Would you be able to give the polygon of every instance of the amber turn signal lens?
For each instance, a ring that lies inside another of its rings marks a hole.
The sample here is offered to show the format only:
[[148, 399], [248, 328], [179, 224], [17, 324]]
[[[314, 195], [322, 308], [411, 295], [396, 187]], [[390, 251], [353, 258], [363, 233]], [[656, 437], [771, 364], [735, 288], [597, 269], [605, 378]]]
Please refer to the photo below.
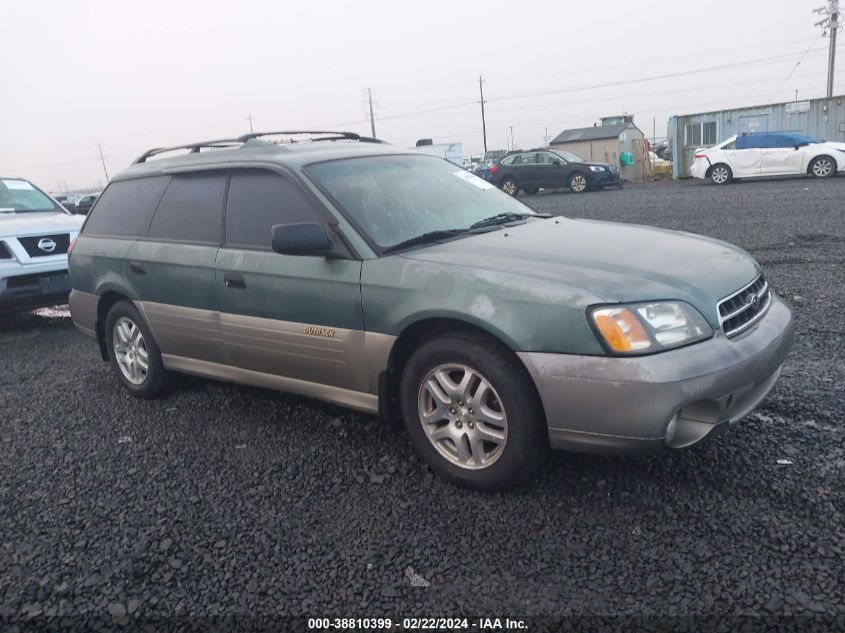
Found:
[[651, 341], [643, 327], [635, 315], [626, 308], [605, 308], [594, 311], [593, 317], [597, 327], [603, 338], [614, 352], [624, 352], [639, 351], [647, 349], [651, 346]]

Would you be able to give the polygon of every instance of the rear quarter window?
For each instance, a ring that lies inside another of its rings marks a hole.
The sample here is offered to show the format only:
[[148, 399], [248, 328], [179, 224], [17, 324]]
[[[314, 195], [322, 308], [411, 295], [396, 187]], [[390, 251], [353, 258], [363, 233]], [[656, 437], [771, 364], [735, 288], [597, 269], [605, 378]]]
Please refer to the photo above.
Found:
[[86, 220], [82, 233], [87, 236], [141, 237], [145, 234], [157, 202], [169, 179], [166, 175], [147, 178], [118, 181], [110, 184], [99, 198], [98, 202]]

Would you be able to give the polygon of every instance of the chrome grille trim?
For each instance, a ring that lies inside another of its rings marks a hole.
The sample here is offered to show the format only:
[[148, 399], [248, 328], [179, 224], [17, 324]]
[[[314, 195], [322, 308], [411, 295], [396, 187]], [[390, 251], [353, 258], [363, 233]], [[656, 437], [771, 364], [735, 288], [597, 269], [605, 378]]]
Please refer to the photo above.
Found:
[[[772, 303], [772, 294], [768, 282], [760, 275], [754, 280], [737, 291], [719, 301], [717, 307], [721, 327], [727, 337], [733, 337], [751, 328], [766, 314]], [[752, 300], [745, 300], [753, 293], [754, 299], [758, 300], [758, 306], [754, 306]]]

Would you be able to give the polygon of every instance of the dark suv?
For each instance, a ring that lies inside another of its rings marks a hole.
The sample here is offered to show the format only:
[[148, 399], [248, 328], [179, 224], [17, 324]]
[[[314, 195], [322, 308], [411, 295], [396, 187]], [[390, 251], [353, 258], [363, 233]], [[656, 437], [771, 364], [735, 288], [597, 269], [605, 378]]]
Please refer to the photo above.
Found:
[[491, 168], [491, 182], [510, 195], [515, 195], [521, 190], [530, 195], [534, 194], [541, 188], [569, 188], [572, 192], [581, 193], [589, 189], [600, 189], [606, 186], [622, 186], [617, 167], [606, 163], [588, 162], [572, 153], [555, 149], [536, 149], [509, 154]]

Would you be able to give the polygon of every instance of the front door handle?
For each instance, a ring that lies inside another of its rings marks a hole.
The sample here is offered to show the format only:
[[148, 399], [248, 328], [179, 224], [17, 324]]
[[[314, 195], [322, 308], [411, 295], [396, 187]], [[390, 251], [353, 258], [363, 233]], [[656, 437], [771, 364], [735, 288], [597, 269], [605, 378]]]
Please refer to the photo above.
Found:
[[134, 261], [130, 262], [130, 271], [134, 274], [142, 276], [146, 275], [145, 269], [141, 263]]
[[224, 276], [224, 284], [227, 288], [238, 289], [245, 289], [247, 286], [246, 282], [242, 275], [235, 273], [225, 273]]

